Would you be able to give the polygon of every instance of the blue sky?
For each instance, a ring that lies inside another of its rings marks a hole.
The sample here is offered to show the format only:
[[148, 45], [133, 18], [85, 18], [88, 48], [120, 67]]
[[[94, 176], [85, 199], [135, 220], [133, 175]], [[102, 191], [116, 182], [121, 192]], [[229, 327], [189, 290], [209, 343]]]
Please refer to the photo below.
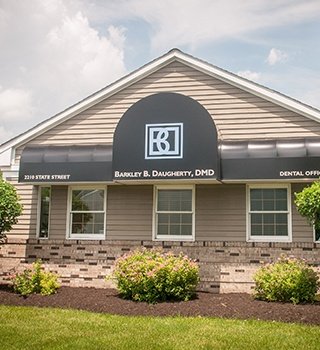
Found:
[[175, 47], [210, 63], [240, 75], [320, 109], [320, 0], [157, 0], [0, 0], [0, 144], [73, 104]]

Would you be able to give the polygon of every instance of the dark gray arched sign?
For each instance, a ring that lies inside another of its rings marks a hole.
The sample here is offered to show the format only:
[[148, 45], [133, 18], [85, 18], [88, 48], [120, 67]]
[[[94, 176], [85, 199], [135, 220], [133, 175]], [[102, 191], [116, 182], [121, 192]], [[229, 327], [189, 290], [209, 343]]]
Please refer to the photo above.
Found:
[[175, 93], [159, 93], [142, 99], [129, 108], [119, 122], [114, 134], [113, 153], [113, 180], [185, 179], [200, 178], [219, 179], [219, 166], [216, 128], [210, 115], [206, 109], [196, 101], [189, 97]]

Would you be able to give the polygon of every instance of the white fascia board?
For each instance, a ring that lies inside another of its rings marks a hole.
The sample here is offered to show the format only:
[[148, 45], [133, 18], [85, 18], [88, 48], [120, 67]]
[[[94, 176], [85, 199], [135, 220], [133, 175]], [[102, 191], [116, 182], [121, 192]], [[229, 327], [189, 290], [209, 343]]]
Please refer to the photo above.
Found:
[[202, 61], [186, 55], [180, 52], [177, 52], [176, 57], [183, 63], [187, 64], [191, 67], [213, 77], [223, 81], [271, 102], [273, 102], [285, 108], [307, 117], [320, 123], [320, 111], [314, 108], [296, 100], [286, 96], [278, 92], [263, 86], [231, 73]]

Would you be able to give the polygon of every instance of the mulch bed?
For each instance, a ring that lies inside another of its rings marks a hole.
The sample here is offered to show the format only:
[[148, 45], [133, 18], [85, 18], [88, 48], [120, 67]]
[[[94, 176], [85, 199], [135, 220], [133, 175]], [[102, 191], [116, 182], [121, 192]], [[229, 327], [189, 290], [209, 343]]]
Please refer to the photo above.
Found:
[[254, 319], [301, 323], [320, 325], [320, 301], [313, 304], [304, 304], [294, 305], [289, 303], [269, 302], [254, 300], [252, 296], [247, 294], [215, 294], [199, 292], [194, 300], [186, 302], [167, 302], [155, 304], [150, 304], [139, 302], [135, 302], [121, 299], [117, 291], [113, 289], [80, 288], [62, 287], [58, 290], [58, 293], [50, 296], [32, 295], [25, 298], [16, 294], [7, 286], [0, 286], [0, 304], [22, 306], [53, 307], [78, 309], [111, 314], [136, 316], [140, 315], [145, 316], [189, 316], [218, 317], [240, 319]]

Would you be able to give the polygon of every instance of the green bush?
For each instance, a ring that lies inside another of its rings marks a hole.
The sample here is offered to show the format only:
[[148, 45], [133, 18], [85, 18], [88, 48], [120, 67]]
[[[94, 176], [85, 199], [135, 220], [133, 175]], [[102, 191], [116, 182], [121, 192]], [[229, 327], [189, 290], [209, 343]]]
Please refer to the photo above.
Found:
[[292, 258], [288, 258], [283, 256], [276, 262], [263, 267], [258, 270], [254, 276], [255, 286], [255, 298], [270, 301], [282, 301], [291, 302], [295, 304], [302, 302], [313, 302], [315, 299], [317, 291], [320, 285], [317, 273], [302, 260]]
[[0, 239], [5, 239], [5, 232], [9, 232], [12, 228], [12, 226], [18, 222], [18, 218], [21, 214], [23, 209], [22, 205], [19, 202], [19, 197], [17, 194], [16, 190], [13, 185], [6, 181], [2, 178], [2, 174], [0, 172]]
[[195, 294], [195, 290], [199, 280], [199, 269], [198, 264], [182, 254], [175, 256], [171, 253], [165, 253], [161, 251], [152, 249], [152, 250], [143, 249], [134, 251], [118, 259], [115, 264], [114, 275], [117, 285], [122, 297], [136, 301], [145, 301], [149, 303], [170, 300], [190, 300]]
[[43, 295], [47, 295], [54, 294], [60, 286], [57, 280], [57, 276], [53, 273], [42, 271], [42, 264], [40, 260], [37, 260], [33, 265], [33, 270], [28, 269], [24, 270], [21, 274], [17, 274], [13, 279], [13, 287], [15, 292], [24, 296], [34, 293], [38, 293]]
[[315, 227], [316, 240], [320, 240], [320, 181], [316, 181], [310, 185], [304, 188], [301, 192], [295, 193], [295, 202], [297, 209], [301, 216], [306, 217], [311, 226]]

